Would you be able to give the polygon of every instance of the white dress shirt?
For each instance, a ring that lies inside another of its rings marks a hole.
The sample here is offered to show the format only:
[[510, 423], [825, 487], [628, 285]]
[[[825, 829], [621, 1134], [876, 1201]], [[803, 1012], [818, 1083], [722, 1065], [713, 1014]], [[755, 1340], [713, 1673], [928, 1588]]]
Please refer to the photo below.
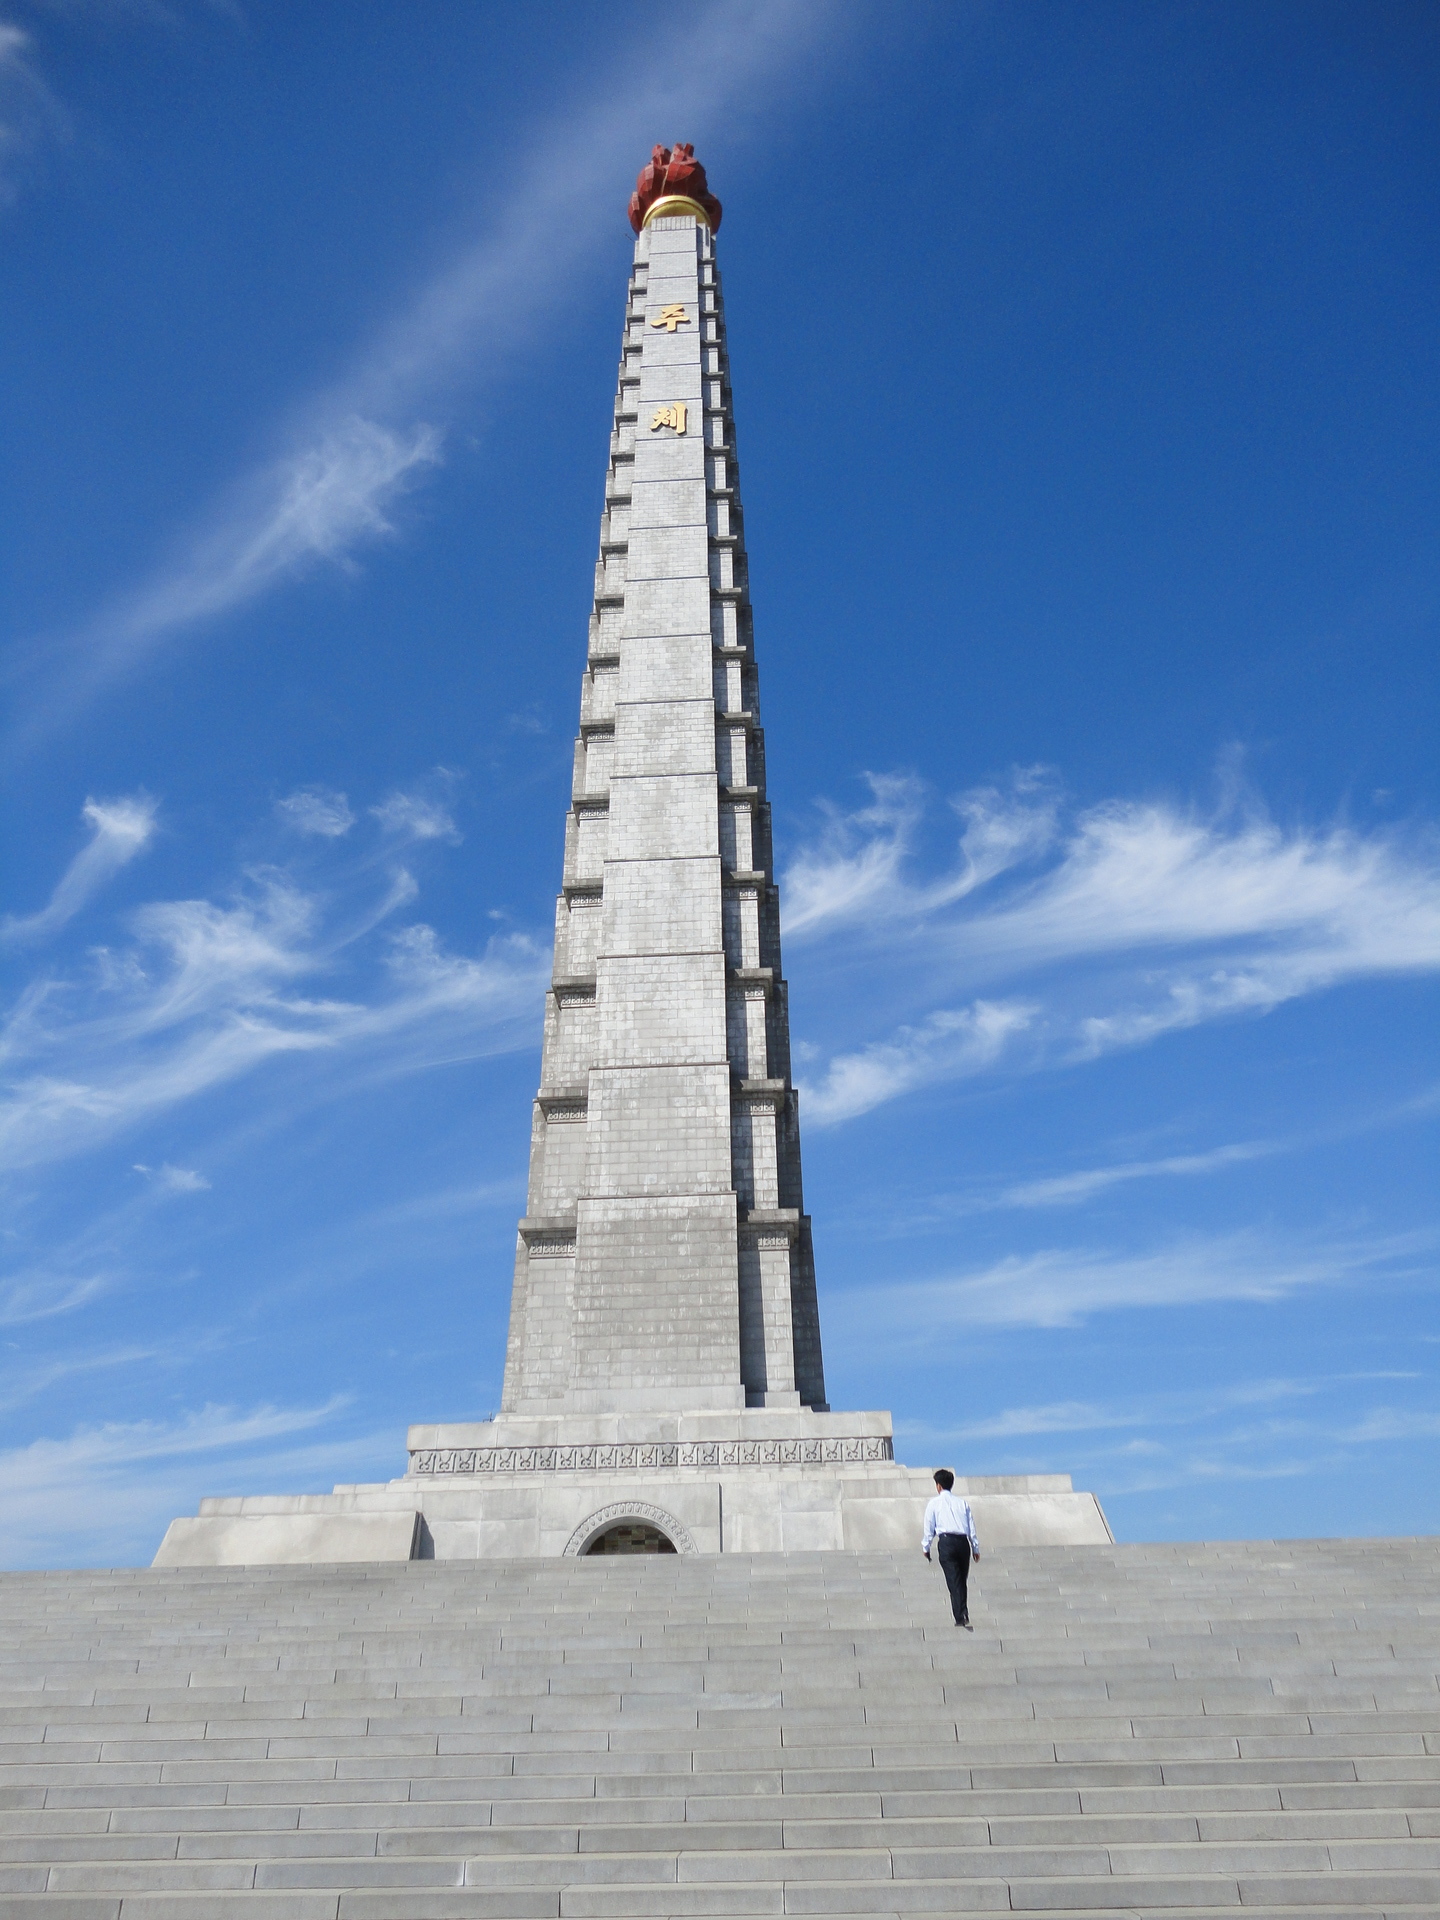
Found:
[[928, 1553], [937, 1534], [960, 1534], [968, 1538], [973, 1556], [978, 1557], [979, 1549], [971, 1510], [967, 1501], [952, 1491], [942, 1491], [929, 1501], [925, 1512], [922, 1551]]

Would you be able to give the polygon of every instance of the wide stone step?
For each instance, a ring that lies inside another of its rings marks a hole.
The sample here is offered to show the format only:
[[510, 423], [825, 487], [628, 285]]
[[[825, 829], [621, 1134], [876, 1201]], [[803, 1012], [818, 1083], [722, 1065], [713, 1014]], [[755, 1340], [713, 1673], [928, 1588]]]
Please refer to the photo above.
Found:
[[994, 1912], [1198, 1914], [1226, 1906], [1289, 1914], [1440, 1913], [1440, 1560], [1433, 1542], [1018, 1550], [986, 1557], [975, 1580], [976, 1634], [957, 1635], [933, 1571], [881, 1555], [589, 1563], [13, 1576], [0, 1581], [0, 1915], [143, 1916], [350, 1916], [584, 1915]]
[[[385, 1891], [318, 1892], [218, 1891], [197, 1895], [49, 1895], [12, 1897], [6, 1904], [7, 1920], [558, 1920], [558, 1916], [594, 1912], [595, 1892], [583, 1889], [573, 1902], [554, 1892], [456, 1889], [396, 1893]], [[1018, 1910], [1012, 1907], [981, 1904], [998, 1896], [987, 1889], [927, 1888], [916, 1892], [956, 1902], [972, 1896], [968, 1905], [911, 1905], [907, 1888], [891, 1887], [896, 1899], [887, 1905], [823, 1907], [812, 1904], [825, 1896], [825, 1888], [792, 1889], [775, 1901], [751, 1892], [739, 1898], [720, 1889], [687, 1889], [684, 1900], [650, 1907], [650, 1890], [637, 1890], [636, 1912], [704, 1914], [708, 1920], [750, 1920], [750, 1916], [804, 1913], [811, 1920], [838, 1920], [841, 1914], [867, 1913], [896, 1920], [913, 1913]], [[1245, 1904], [1245, 1914], [1263, 1920], [1349, 1920], [1383, 1911], [1377, 1908], [1305, 1904], [1306, 1888], [1300, 1887], [1291, 1905]], [[1169, 1920], [1212, 1920], [1217, 1906], [1238, 1906], [1238, 1887], [1228, 1890], [1231, 1897], [1204, 1905], [1165, 1903], [1124, 1911], [1162, 1914]], [[1020, 1908], [1065, 1920], [1107, 1909], [1055, 1906], [1047, 1897], [1054, 1889], [1040, 1888], [1040, 1904]], [[1397, 1901], [1386, 1912], [1411, 1916], [1431, 1909]], [[624, 1889], [606, 1890], [604, 1912], [618, 1912], [609, 1901], [626, 1897]]]

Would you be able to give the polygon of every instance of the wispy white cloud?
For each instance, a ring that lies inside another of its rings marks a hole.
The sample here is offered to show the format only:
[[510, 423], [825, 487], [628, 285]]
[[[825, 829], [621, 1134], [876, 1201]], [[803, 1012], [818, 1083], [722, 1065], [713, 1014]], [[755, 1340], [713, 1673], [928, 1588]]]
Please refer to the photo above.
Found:
[[369, 810], [386, 832], [398, 837], [416, 840], [442, 839], [454, 844], [461, 839], [451, 811], [444, 801], [424, 792], [405, 792], [396, 790]]
[[212, 1183], [197, 1171], [166, 1164], [156, 1168], [140, 1163], [135, 1163], [133, 1170], [143, 1175], [161, 1192], [175, 1194], [208, 1191]]
[[391, 504], [441, 459], [441, 430], [422, 422], [398, 431], [353, 413], [326, 425], [314, 440], [268, 469], [244, 490], [265, 499], [265, 511], [249, 516], [237, 510], [202, 543], [186, 564], [160, 582], [130, 610], [128, 638], [156, 635], [228, 608], [268, 587], [275, 579], [315, 559], [341, 560], [361, 539], [394, 533]]
[[332, 1483], [337, 1472], [372, 1473], [403, 1452], [400, 1434], [341, 1435], [334, 1430], [348, 1403], [338, 1396], [319, 1406], [293, 1408], [264, 1406], [247, 1411], [213, 1405], [174, 1421], [118, 1422], [79, 1428], [64, 1439], [43, 1438], [0, 1453], [0, 1526], [7, 1564], [148, 1564], [170, 1519], [195, 1508], [205, 1493], [228, 1490], [237, 1479], [248, 1491]]
[[295, 446], [237, 484], [186, 548], [142, 589], [108, 608], [69, 641], [48, 643], [41, 660], [64, 663], [60, 674], [30, 665], [40, 684], [10, 745], [15, 753], [34, 745], [68, 714], [144, 659], [166, 638], [251, 600], [280, 580], [324, 561], [344, 566], [356, 545], [394, 534], [396, 503], [441, 461], [443, 431], [424, 421], [391, 426], [352, 410], [318, 422]]
[[363, 1215], [354, 1223], [357, 1229], [369, 1234], [398, 1227], [408, 1229], [418, 1226], [470, 1217], [474, 1214], [496, 1209], [508, 1211], [516, 1201], [524, 1199], [524, 1179], [517, 1178], [474, 1183], [421, 1193], [408, 1199], [375, 1209]]
[[[1177, 1489], [1343, 1473], [1345, 1457], [1357, 1447], [1406, 1446], [1440, 1437], [1440, 1416], [1430, 1407], [1376, 1399], [1377, 1389], [1398, 1388], [1425, 1393], [1429, 1383], [1419, 1373], [1390, 1369], [1237, 1380], [1227, 1384], [1131, 1395], [1112, 1401], [1077, 1400], [1016, 1406], [944, 1429], [911, 1422], [897, 1424], [897, 1444], [908, 1456], [959, 1462], [968, 1472], [1043, 1471], [1055, 1436], [1065, 1436], [1063, 1463], [1103, 1496], [1165, 1493]], [[1354, 1510], [1344, 1517], [1347, 1532], [1363, 1524], [1363, 1513]]]
[[[738, 103], [752, 114], [767, 96], [814, 76], [857, 18], [857, 9], [791, 0], [717, 0], [670, 22], [637, 21], [604, 76], [584, 75], [584, 97], [562, 99], [511, 147], [517, 158], [489, 197], [484, 229], [397, 307], [393, 318], [356, 352], [348, 368], [302, 406], [276, 435], [278, 451], [218, 503], [187, 545], [148, 584], [99, 615], [68, 647], [46, 646], [45, 660], [63, 657], [63, 674], [37, 667], [44, 680], [10, 749], [24, 751], [108, 683], [132, 670], [170, 636], [252, 600], [275, 583], [319, 562], [341, 562], [367, 542], [393, 532], [395, 503], [439, 464], [445, 426], [465, 392], [535, 345], [535, 313], [554, 311], [594, 258], [614, 249], [629, 183], [661, 127], [685, 126], [697, 141], [717, 126], [732, 129]], [[534, 155], [584, 154], [584, 165], [535, 163]]]
[[1356, 975], [1431, 970], [1440, 964], [1440, 859], [1435, 842], [1345, 827], [1285, 830], [1266, 818], [1204, 821], [1164, 805], [1114, 802], [1081, 815], [1056, 867], [1025, 896], [964, 928], [965, 942], [982, 955], [1027, 967], [1088, 954], [1234, 944], [1234, 959], [1194, 977], [1195, 987], [1238, 1002], [1266, 1004]]
[[963, 1440], [1020, 1438], [1060, 1433], [1073, 1434], [1191, 1425], [1215, 1415], [1287, 1406], [1330, 1395], [1341, 1387], [1352, 1394], [1360, 1386], [1416, 1376], [1386, 1371], [1294, 1378], [1267, 1378], [1237, 1381], [1220, 1387], [1138, 1395], [1118, 1402], [1070, 1401], [1007, 1408], [997, 1414], [966, 1422], [951, 1431], [950, 1437]]
[[[71, 140], [76, 119], [42, 75], [46, 57], [33, 36], [11, 20], [0, 21], [0, 207], [15, 202], [28, 174], [34, 173], [45, 151]], [[91, 25], [110, 31], [121, 19], [173, 31], [180, 21], [180, 11], [162, 0], [120, 0], [118, 5], [65, 7], [69, 25]], [[208, 12], [242, 27], [246, 24], [240, 0], [208, 0]], [[31, 6], [28, 10], [43, 22], [44, 16], [63, 9]]]
[[848, 813], [822, 802], [823, 827], [817, 839], [798, 853], [784, 875], [786, 932], [789, 937], [810, 937], [860, 925], [870, 928], [921, 921], [959, 903], [993, 879], [1041, 856], [1052, 846], [1057, 829], [1058, 800], [1048, 769], [1018, 769], [1007, 793], [987, 786], [959, 795], [950, 806], [964, 823], [952, 869], [926, 881], [911, 874], [928, 797], [925, 784], [912, 776], [866, 774], [870, 803]]
[[18, 197], [24, 172], [45, 145], [69, 138], [70, 117], [39, 72], [31, 36], [12, 21], [0, 21], [0, 207], [12, 204]]
[[67, 1381], [135, 1367], [157, 1357], [157, 1347], [131, 1342], [95, 1348], [75, 1347], [37, 1362], [27, 1354], [5, 1368], [0, 1375], [0, 1408], [8, 1411], [48, 1396]]
[[1432, 1086], [1394, 1103], [1369, 1111], [1348, 1111], [1342, 1121], [1314, 1131], [1285, 1136], [1227, 1143], [1209, 1148], [1142, 1159], [1123, 1157], [1103, 1164], [1017, 1181], [993, 1190], [939, 1195], [931, 1203], [935, 1219], [1006, 1210], [1031, 1210], [1082, 1204], [1096, 1195], [1138, 1180], [1202, 1177], [1273, 1157], [1358, 1138], [1425, 1118], [1440, 1110], [1440, 1087]]
[[80, 1471], [100, 1472], [137, 1462], [228, 1451], [315, 1429], [332, 1419], [346, 1404], [344, 1397], [334, 1397], [318, 1407], [279, 1409], [267, 1405], [243, 1414], [232, 1408], [209, 1406], [174, 1423], [155, 1422], [113, 1423], [78, 1430], [67, 1440], [38, 1439], [25, 1447], [0, 1452], [0, 1494], [19, 1486], [42, 1487]]
[[1437, 1237], [1422, 1233], [1366, 1239], [1282, 1240], [1247, 1230], [1218, 1236], [1192, 1235], [1141, 1253], [1061, 1248], [1008, 1256], [985, 1267], [936, 1278], [838, 1293], [827, 1310], [827, 1329], [888, 1328], [891, 1341], [922, 1343], [969, 1326], [1072, 1328], [1101, 1313], [1139, 1309], [1161, 1309], [1224, 1301], [1272, 1302], [1303, 1289], [1347, 1284], [1360, 1279], [1401, 1283], [1435, 1272]]
[[792, 942], [822, 928], [847, 925], [884, 905], [900, 886], [900, 872], [924, 809], [925, 788], [919, 781], [901, 776], [865, 776], [872, 795], [871, 804], [847, 813], [822, 801], [823, 830], [813, 844], [796, 854], [784, 876], [785, 930]]
[[[387, 931], [384, 919], [414, 896], [411, 876], [391, 877], [385, 897], [358, 911], [342, 891], [306, 891], [280, 869], [253, 868], [225, 898], [153, 901], [130, 916], [131, 942], [120, 948], [94, 950], [76, 971], [39, 977], [21, 996], [0, 1033], [7, 1083], [0, 1097], [0, 1164], [32, 1165], [84, 1151], [138, 1123], [285, 1058], [308, 1055], [312, 1084], [334, 1085], [335, 1075], [406, 1073], [442, 1058], [471, 1057], [524, 1043], [537, 1017], [547, 955], [522, 935], [496, 935], [478, 957], [451, 953], [423, 922]], [[161, 1170], [173, 1191], [191, 1179], [182, 1169]], [[343, 974], [348, 989], [342, 997], [322, 989]]]
[[[801, 852], [784, 882], [786, 937], [836, 942], [851, 968], [869, 963], [885, 973], [888, 1001], [945, 997], [947, 1005], [857, 1050], [833, 1056], [807, 1095], [807, 1112], [820, 1123], [844, 1119], [918, 1086], [994, 1069], [1083, 1061], [1215, 1019], [1266, 1013], [1289, 1000], [1346, 982], [1440, 971], [1440, 844], [1433, 833], [1364, 832], [1351, 826], [1281, 828], [1254, 804], [1207, 818], [1163, 802], [1111, 802], [1064, 821], [1051, 787], [1029, 770], [1008, 796], [992, 788], [963, 795], [954, 803], [964, 823], [955, 861], [935, 879], [916, 877], [923, 794], [914, 782], [871, 780], [871, 803], [846, 816], [829, 813], [814, 847]], [[1012, 1012], [996, 1045], [977, 1049], [942, 1044], [997, 1005]], [[950, 995], [981, 983], [1004, 983], [1007, 993], [956, 1006]]]
[[992, 1198], [975, 1203], [976, 1210], [995, 1208], [1040, 1208], [1079, 1203], [1111, 1187], [1145, 1179], [1204, 1175], [1264, 1158], [1285, 1150], [1286, 1143], [1277, 1141], [1255, 1141], [1229, 1144], [1197, 1153], [1179, 1154], [1142, 1161], [1128, 1161], [1012, 1184]]
[[1032, 1003], [977, 1001], [965, 1009], [936, 1011], [917, 1027], [901, 1027], [890, 1039], [832, 1059], [822, 1080], [802, 1086], [805, 1116], [821, 1125], [833, 1124], [865, 1112], [908, 1091], [940, 1079], [965, 1077], [995, 1066], [1011, 1042], [1030, 1029], [1038, 1010]]
[[1337, 1430], [1336, 1438], [1351, 1444], [1367, 1444], [1440, 1437], [1440, 1412], [1430, 1409], [1384, 1407], [1371, 1409], [1359, 1419], [1343, 1423]]
[[1103, 1431], [1146, 1424], [1146, 1416], [1136, 1408], [1116, 1409], [1090, 1402], [1069, 1401], [1043, 1405], [1008, 1408], [1001, 1413], [982, 1420], [968, 1422], [955, 1430], [956, 1436], [965, 1440], [1027, 1438], [1040, 1435]]
[[301, 833], [328, 839], [343, 837], [354, 825], [355, 817], [345, 793], [317, 786], [299, 789], [276, 801], [276, 810], [288, 826]]
[[47, 906], [27, 916], [6, 916], [0, 923], [0, 941], [14, 945], [40, 943], [66, 925], [107, 881], [150, 843], [156, 828], [157, 803], [145, 794], [107, 801], [86, 800], [81, 816], [91, 828], [91, 841], [77, 854], [55, 887]]
[[0, 1326], [27, 1325], [70, 1313], [92, 1301], [105, 1290], [110, 1276], [101, 1270], [79, 1275], [38, 1271], [7, 1275], [0, 1283]]

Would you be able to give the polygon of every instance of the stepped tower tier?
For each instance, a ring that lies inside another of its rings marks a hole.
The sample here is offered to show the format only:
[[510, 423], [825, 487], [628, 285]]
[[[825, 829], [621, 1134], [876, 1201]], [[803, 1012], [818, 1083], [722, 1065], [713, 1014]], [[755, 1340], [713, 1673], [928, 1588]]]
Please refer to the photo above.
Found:
[[797, 1097], [790, 1079], [788, 1017], [721, 285], [704, 172], [682, 148], [683, 192], [673, 190], [657, 149], [631, 208], [640, 224], [628, 294], [574, 764], [539, 1091], [535, 1100], [527, 1207], [518, 1235], [503, 1407], [511, 1415], [826, 1407], [810, 1223], [803, 1206]]

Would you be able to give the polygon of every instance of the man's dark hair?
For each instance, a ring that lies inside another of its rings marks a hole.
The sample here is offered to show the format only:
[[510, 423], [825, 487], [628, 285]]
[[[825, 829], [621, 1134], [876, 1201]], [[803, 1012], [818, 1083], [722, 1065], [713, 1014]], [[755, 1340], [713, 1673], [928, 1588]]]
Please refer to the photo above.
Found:
[[951, 1470], [944, 1468], [934, 1471], [934, 1482], [944, 1491], [951, 1491], [954, 1486], [955, 1476]]

